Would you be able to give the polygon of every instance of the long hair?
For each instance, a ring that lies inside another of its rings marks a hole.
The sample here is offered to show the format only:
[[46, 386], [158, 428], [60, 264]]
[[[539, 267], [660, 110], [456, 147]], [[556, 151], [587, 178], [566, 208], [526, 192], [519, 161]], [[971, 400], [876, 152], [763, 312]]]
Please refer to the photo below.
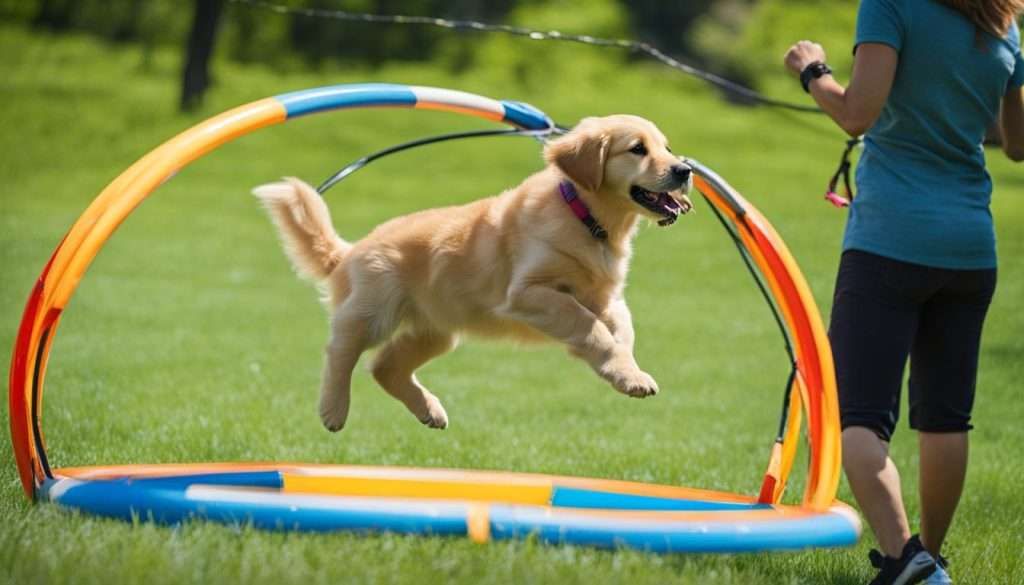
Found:
[[980, 29], [1001, 38], [1006, 35], [1015, 19], [1024, 12], [1024, 0], [937, 0], [940, 2], [962, 13], [968, 18]]

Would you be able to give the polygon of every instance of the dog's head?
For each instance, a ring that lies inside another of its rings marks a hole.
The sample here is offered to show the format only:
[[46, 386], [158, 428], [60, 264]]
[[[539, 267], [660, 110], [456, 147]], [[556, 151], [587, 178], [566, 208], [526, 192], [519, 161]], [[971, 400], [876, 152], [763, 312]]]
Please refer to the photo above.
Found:
[[569, 133], [548, 144], [545, 150], [545, 160], [559, 169], [580, 187], [612, 203], [636, 205], [638, 211], [666, 226], [673, 223], [680, 214], [688, 212], [693, 207], [686, 195], [692, 184], [691, 168], [669, 149], [667, 139], [653, 123], [640, 117], [628, 115], [585, 118]]

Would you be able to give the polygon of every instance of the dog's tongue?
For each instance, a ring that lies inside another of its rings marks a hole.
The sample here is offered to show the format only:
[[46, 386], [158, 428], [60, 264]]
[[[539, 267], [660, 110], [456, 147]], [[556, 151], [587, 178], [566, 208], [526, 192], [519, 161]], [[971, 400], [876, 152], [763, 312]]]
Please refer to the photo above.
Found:
[[682, 205], [666, 193], [658, 193], [657, 205], [670, 214], [658, 222], [658, 225], [663, 226], [667, 226], [673, 224], [678, 218], [682, 211]]
[[666, 193], [658, 193], [658, 199], [657, 201], [658, 205], [677, 215], [682, 211], [681, 205], [673, 198]]

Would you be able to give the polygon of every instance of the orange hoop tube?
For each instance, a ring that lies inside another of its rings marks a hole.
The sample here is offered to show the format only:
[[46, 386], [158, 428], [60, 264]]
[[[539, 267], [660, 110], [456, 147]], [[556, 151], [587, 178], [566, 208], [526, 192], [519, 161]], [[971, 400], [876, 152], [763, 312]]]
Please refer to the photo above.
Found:
[[[695, 162], [695, 185], [721, 213], [737, 226], [737, 233], [768, 286], [792, 339], [798, 376], [807, 392], [806, 400], [801, 401], [807, 418], [810, 450], [810, 463], [803, 501], [805, 506], [818, 510], [827, 509], [835, 500], [841, 470], [840, 431], [834, 371], [831, 350], [817, 307], [809, 288], [787, 247], [765, 218], [750, 204], [710, 170]], [[776, 502], [785, 488], [785, 477], [781, 477], [772, 492]], [[795, 416], [791, 409], [789, 417]]]

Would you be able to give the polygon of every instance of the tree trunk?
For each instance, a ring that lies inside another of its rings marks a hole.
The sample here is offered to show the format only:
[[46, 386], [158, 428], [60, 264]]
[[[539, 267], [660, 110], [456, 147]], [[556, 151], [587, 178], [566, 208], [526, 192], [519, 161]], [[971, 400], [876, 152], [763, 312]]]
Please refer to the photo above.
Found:
[[194, 18], [187, 44], [184, 69], [180, 108], [185, 111], [194, 109], [201, 103], [204, 92], [210, 84], [209, 63], [212, 54], [219, 22], [224, 4], [224, 0], [196, 0]]

